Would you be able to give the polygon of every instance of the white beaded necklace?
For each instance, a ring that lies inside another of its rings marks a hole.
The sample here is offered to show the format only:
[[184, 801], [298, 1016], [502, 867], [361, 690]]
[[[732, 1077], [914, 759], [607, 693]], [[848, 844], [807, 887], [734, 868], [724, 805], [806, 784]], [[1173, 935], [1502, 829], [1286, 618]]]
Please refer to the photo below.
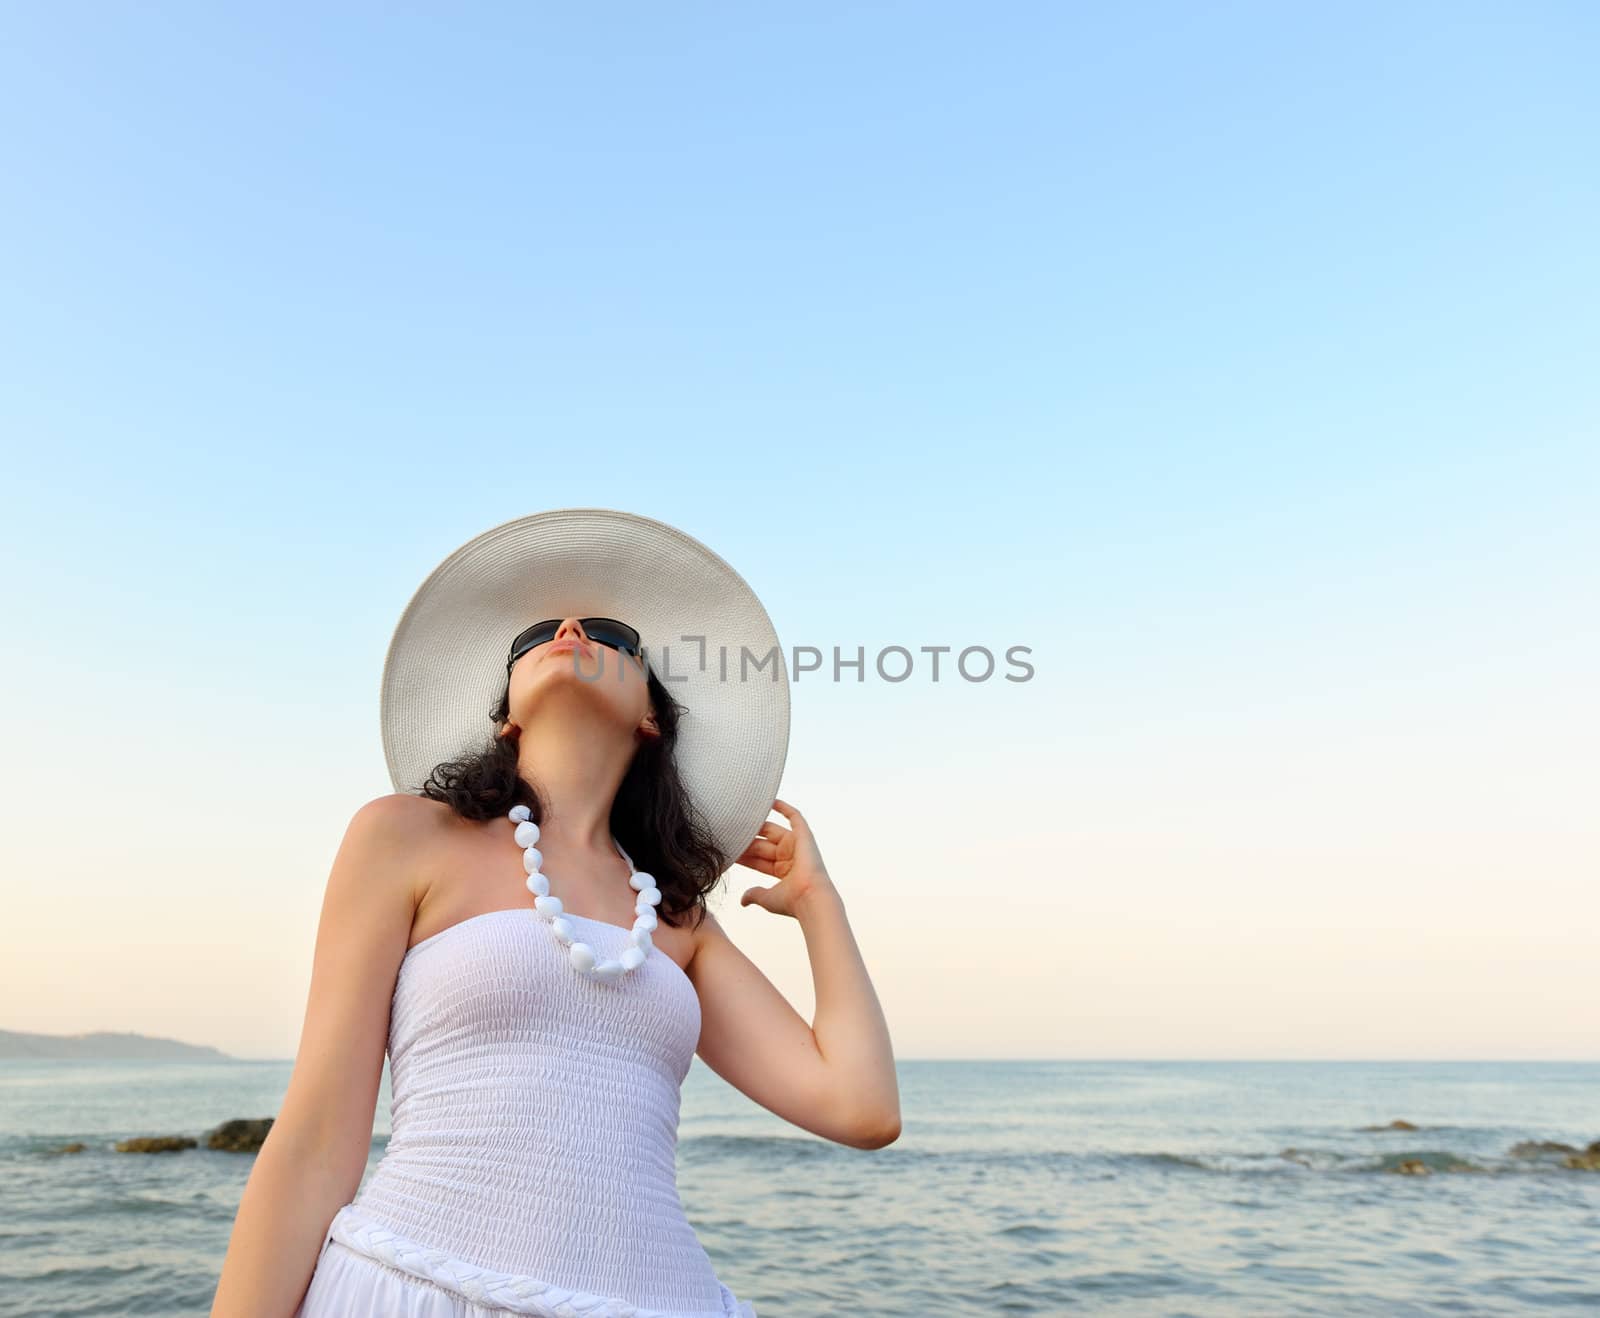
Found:
[[617, 979], [642, 964], [653, 947], [651, 932], [659, 923], [654, 909], [661, 901], [662, 895], [653, 876], [635, 868], [631, 859], [613, 834], [612, 841], [630, 868], [630, 887], [637, 891], [636, 917], [630, 933], [631, 945], [623, 950], [620, 957], [598, 960], [595, 951], [588, 944], [573, 940], [573, 926], [564, 913], [560, 899], [550, 894], [548, 877], [541, 872], [542, 854], [536, 847], [540, 832], [528, 806], [519, 804], [509, 811], [517, 844], [523, 847], [527, 889], [535, 894], [535, 910], [545, 919], [559, 943], [567, 947], [569, 960], [575, 970], [586, 977], [608, 981]]

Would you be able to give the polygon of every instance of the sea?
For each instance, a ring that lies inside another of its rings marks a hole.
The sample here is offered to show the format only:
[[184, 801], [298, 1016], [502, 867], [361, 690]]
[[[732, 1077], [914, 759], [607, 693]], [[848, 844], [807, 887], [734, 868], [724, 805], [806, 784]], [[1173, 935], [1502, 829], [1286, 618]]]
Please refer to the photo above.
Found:
[[[680, 1197], [721, 1278], [763, 1318], [1097, 1314], [1232, 1318], [1236, 1316], [1600, 1314], [1600, 1172], [1568, 1168], [1560, 1144], [1582, 1148], [1600, 1139], [1600, 1062], [900, 1061], [903, 1134], [890, 1146], [870, 1151], [836, 1145], [781, 1120], [731, 1088], [696, 1058], [684, 1087], [678, 1153]], [[289, 1061], [142, 1062], [0, 1061], [0, 1315], [207, 1315], [253, 1155], [204, 1149], [205, 1132], [227, 1118], [273, 1116], [290, 1077]], [[202, 1146], [158, 1155], [113, 1152], [118, 1138], [191, 1134]], [[367, 1174], [383, 1155], [389, 1123], [386, 1066]], [[87, 1146], [79, 1153], [52, 1152], [70, 1140]]]

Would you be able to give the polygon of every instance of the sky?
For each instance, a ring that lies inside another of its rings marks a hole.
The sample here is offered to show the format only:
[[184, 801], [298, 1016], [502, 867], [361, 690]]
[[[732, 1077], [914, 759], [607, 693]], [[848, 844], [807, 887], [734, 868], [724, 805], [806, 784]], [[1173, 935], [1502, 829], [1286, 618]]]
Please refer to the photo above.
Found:
[[[549, 507], [608, 506], [668, 521], [715, 548], [761, 595], [783, 644], [869, 656], [864, 679], [798, 676], [781, 795], [807, 816], [904, 1058], [1600, 1058], [1597, 628], [1600, 233], [1598, 18], [1586, 4], [1131, 5], [36, 6], [11, 11], [0, 57], [0, 407], [7, 813], [0, 853], [0, 1028], [60, 1033], [128, 1029], [269, 1059], [295, 1055], [324, 883], [352, 812], [390, 790], [378, 733], [378, 676], [395, 621], [424, 575], [481, 529]], [[800, 926], [737, 899], [767, 877], [736, 867], [711, 903], [734, 938], [809, 1021], [815, 999]], [[1028, 646], [1029, 681], [881, 680], [869, 659], [885, 646]]]

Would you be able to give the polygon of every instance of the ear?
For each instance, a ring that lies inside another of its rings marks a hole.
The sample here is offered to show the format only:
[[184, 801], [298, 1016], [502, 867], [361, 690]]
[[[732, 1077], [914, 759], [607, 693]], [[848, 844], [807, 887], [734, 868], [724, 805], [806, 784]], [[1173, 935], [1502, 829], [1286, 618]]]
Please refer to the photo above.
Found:
[[651, 709], [644, 717], [639, 726], [639, 731], [645, 736], [653, 739], [659, 738], [661, 734], [656, 719], [655, 711]]

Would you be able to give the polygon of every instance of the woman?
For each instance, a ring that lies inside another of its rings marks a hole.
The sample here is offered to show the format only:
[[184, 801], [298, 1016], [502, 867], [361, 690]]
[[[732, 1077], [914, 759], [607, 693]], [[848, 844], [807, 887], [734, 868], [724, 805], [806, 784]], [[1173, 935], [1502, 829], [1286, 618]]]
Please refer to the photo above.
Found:
[[[899, 1136], [898, 1094], [888, 1030], [842, 906], [803, 815], [773, 795], [787, 750], [789, 701], [781, 660], [752, 679], [738, 652], [777, 656], [770, 620], [745, 581], [709, 549], [671, 526], [610, 509], [559, 509], [492, 528], [453, 553], [421, 586], [398, 624], [383, 670], [383, 742], [397, 792], [365, 803], [353, 816], [326, 885], [301, 1043], [287, 1092], [242, 1196], [212, 1311], [214, 1318], [459, 1318], [492, 1315], [627, 1315], [631, 1318], [754, 1318], [717, 1275], [682, 1211], [674, 1179], [680, 1087], [694, 1053], [749, 1098], [811, 1133], [858, 1148], [879, 1148]], [[816, 1021], [809, 1025], [723, 931], [704, 900], [732, 862], [777, 879], [740, 897], [800, 923], [815, 976]], [[391, 1061], [393, 1134], [373, 1176], [362, 1186], [385, 1049]], [[680, 636], [692, 647], [658, 667]], [[789, 827], [762, 819], [776, 808]]]

